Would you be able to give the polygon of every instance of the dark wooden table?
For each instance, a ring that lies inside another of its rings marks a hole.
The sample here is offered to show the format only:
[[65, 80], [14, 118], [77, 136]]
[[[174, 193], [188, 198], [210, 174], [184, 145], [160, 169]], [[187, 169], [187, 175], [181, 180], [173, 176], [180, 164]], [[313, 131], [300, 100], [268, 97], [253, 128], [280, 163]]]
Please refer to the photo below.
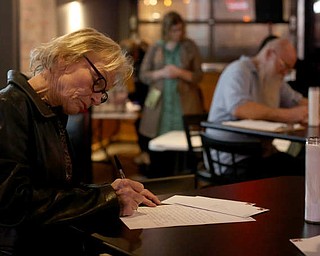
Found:
[[[304, 255], [288, 240], [292, 238], [305, 238], [320, 234], [320, 225], [307, 224], [304, 220], [304, 177], [279, 177], [275, 178], [265, 179], [209, 188], [187, 192], [186, 195], [200, 195], [219, 198], [253, 202], [262, 207], [269, 208], [269, 212], [254, 216], [255, 222], [204, 225], [137, 230], [130, 230], [121, 222], [115, 224], [116, 235], [102, 233], [104, 231], [93, 234], [94, 237], [103, 242], [104, 245], [116, 255], [163, 255], [167, 256], [174, 255], [196, 255], [233, 256], [237, 255], [256, 256], [271, 256], [277, 255], [281, 256]], [[170, 196], [166, 194], [163, 198]]]
[[206, 128], [212, 128], [216, 129], [221, 130], [240, 133], [248, 135], [253, 135], [258, 137], [262, 137], [273, 138], [289, 140], [294, 142], [298, 142], [305, 143], [306, 138], [314, 136], [316, 136], [320, 137], [320, 131], [319, 127], [313, 127], [305, 126], [304, 129], [300, 130], [294, 130], [283, 132], [272, 132], [262, 131], [250, 129], [236, 127], [220, 124], [222, 123], [217, 123], [205, 121], [206, 122], [201, 122], [201, 125]]

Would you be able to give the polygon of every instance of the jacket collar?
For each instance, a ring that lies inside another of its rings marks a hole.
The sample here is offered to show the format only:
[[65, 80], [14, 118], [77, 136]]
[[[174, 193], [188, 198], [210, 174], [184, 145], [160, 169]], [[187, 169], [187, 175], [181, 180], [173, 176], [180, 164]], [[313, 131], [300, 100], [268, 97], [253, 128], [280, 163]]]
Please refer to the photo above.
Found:
[[27, 77], [19, 72], [13, 70], [9, 70], [7, 74], [7, 84], [13, 84], [25, 92], [36, 107], [42, 116], [47, 117], [53, 117], [56, 115], [55, 114], [45, 103], [34, 90], [27, 81], [28, 79]]

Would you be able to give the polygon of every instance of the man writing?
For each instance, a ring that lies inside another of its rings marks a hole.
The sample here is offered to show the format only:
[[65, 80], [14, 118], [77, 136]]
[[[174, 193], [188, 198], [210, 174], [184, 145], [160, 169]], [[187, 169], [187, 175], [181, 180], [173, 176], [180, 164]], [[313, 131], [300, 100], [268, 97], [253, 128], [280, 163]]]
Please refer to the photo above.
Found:
[[[242, 119], [256, 119], [279, 122], [294, 123], [303, 123], [307, 121], [308, 116], [307, 99], [284, 82], [284, 77], [294, 66], [297, 59], [297, 55], [294, 47], [287, 39], [279, 38], [269, 42], [260, 50], [258, 54], [252, 57], [242, 56], [227, 67], [221, 75], [218, 82], [208, 117], [208, 121], [215, 122], [219, 122]], [[303, 163], [296, 163], [297, 160], [287, 154], [278, 152], [272, 147], [271, 141], [263, 142], [264, 150], [263, 155], [259, 159], [246, 156], [237, 156], [236, 161], [245, 161], [248, 167], [248, 172], [255, 177], [266, 176], [297, 174], [303, 174]], [[255, 140], [257, 139], [238, 134], [229, 133], [208, 129], [208, 133], [224, 139], [242, 141]], [[226, 162], [230, 161], [227, 155], [222, 156]]]

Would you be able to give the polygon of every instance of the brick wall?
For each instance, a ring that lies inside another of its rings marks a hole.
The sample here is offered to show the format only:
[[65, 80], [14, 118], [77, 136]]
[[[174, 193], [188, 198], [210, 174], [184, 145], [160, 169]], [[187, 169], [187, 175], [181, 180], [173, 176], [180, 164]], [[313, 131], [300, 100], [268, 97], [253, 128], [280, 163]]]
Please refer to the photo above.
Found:
[[20, 0], [20, 69], [23, 73], [28, 74], [29, 70], [29, 58], [30, 50], [41, 43], [46, 42], [57, 35], [57, 29], [56, 6], [56, 0]]

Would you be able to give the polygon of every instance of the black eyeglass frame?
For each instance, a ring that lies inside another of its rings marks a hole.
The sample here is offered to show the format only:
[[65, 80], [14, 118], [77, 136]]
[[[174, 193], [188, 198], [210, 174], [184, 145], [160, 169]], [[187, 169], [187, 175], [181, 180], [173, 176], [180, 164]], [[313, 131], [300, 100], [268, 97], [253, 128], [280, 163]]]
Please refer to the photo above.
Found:
[[[95, 93], [102, 93], [101, 102], [102, 103], [106, 102], [108, 98], [107, 89], [106, 91], [107, 84], [107, 80], [99, 71], [96, 67], [90, 60], [89, 58], [84, 55], [84, 57], [89, 64], [95, 72], [97, 74], [98, 78], [95, 80], [94, 81], [92, 87], [92, 91]], [[101, 80], [104, 81], [104, 88], [98, 89], [96, 89], [96, 85], [99, 85], [99, 81]]]

